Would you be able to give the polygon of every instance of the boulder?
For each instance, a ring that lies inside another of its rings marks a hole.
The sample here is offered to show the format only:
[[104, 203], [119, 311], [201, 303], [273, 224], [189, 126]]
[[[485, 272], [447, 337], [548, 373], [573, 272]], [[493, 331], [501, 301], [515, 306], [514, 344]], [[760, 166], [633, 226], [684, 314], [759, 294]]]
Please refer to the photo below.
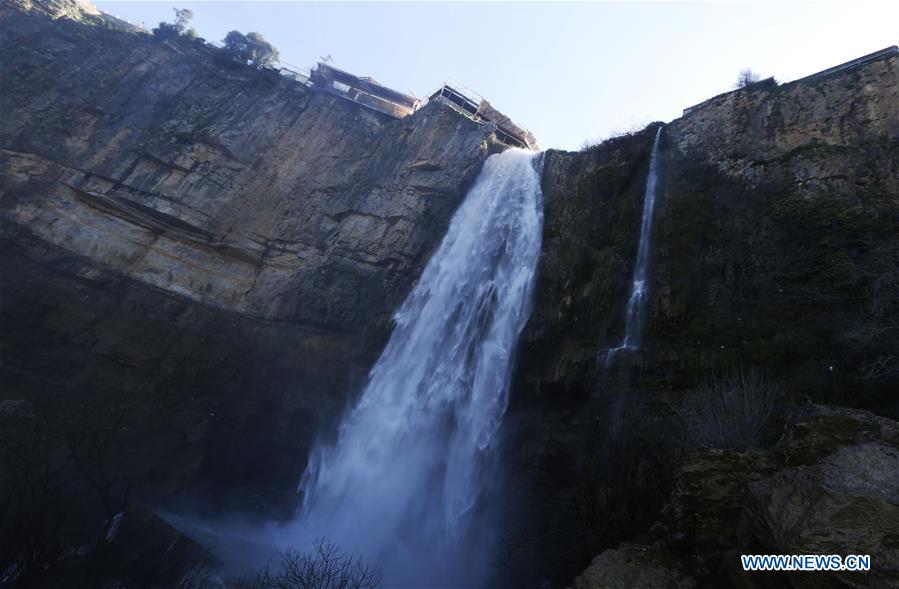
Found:
[[627, 589], [631, 588], [656, 589], [691, 589], [697, 586], [696, 581], [684, 572], [678, 562], [677, 558], [633, 544], [624, 544], [616, 550], [608, 550], [595, 557], [590, 566], [572, 582], [572, 589]]
[[[601, 553], [574, 582], [575, 589], [626, 587], [687, 587], [695, 579], [701, 587], [711, 584], [744, 587], [899, 587], [899, 423], [864, 411], [810, 404], [795, 417], [780, 440], [772, 448], [743, 450], [702, 449], [687, 462], [659, 522], [641, 540]], [[870, 572], [763, 573], [742, 571], [739, 554], [766, 554], [871, 555]]]

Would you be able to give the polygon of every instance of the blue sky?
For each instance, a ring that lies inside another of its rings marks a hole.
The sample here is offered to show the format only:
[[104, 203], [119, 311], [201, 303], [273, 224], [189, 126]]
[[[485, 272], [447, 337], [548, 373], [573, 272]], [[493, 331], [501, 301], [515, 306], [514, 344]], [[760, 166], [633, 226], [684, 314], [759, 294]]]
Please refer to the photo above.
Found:
[[449, 78], [457, 79], [484, 96], [516, 122], [532, 130], [543, 148], [579, 149], [585, 141], [594, 141], [659, 120], [668, 121], [679, 116], [683, 108], [730, 89], [740, 70], [747, 67], [786, 82], [899, 42], [899, 0], [880, 3], [756, 2], [530, 2], [462, 3], [139, 1], [96, 1], [98, 8], [151, 28], [161, 20], [173, 20], [173, 5], [194, 11], [193, 25], [206, 40], [221, 40], [228, 30], [258, 31], [278, 48], [284, 61], [309, 68], [322, 56], [332, 55], [334, 65], [358, 75], [368, 75], [395, 89], [423, 97]]

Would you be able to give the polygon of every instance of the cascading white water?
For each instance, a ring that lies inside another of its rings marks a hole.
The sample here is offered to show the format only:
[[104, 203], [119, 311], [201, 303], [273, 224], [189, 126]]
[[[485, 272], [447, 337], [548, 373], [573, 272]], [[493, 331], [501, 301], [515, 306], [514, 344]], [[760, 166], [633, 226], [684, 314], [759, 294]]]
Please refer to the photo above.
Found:
[[622, 342], [619, 346], [609, 349], [606, 355], [606, 364], [610, 363], [618, 351], [625, 350], [631, 350], [638, 349], [642, 342], [642, 334], [648, 287], [647, 282], [651, 240], [652, 224], [659, 174], [659, 148], [661, 135], [663, 127], [659, 126], [655, 136], [651, 152], [649, 170], [646, 183], [640, 235], [631, 292], [626, 308], [625, 327], [625, 334]]
[[520, 150], [511, 150], [490, 157], [450, 224], [448, 232], [395, 317], [396, 327], [358, 402], [343, 418], [335, 445], [318, 444], [300, 484], [305, 500], [286, 540], [302, 549], [311, 537], [321, 536], [335, 541], [346, 552], [364, 556], [383, 568], [388, 586], [471, 586], [483, 581], [483, 571], [491, 556], [488, 497], [496, 484], [499, 435], [516, 343], [530, 312], [542, 231], [542, 199], [536, 154]]

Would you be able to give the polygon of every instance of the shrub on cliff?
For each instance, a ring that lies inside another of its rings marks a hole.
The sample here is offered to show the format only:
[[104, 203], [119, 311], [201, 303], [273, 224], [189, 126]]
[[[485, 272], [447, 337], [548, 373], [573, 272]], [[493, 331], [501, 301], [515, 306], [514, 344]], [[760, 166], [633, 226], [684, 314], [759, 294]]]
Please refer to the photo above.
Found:
[[720, 375], [708, 378], [697, 388], [687, 406], [687, 412], [684, 424], [687, 429], [687, 442], [700, 447], [731, 448], [741, 449], [761, 445], [764, 440], [767, 427], [775, 411], [779, 394], [778, 386], [758, 369], [734, 369]]
[[259, 69], [273, 66], [279, 59], [279, 51], [265, 40], [263, 36], [256, 32], [251, 32], [245, 35], [235, 30], [229, 32], [223, 40], [224, 50], [235, 60], [241, 63], [252, 65]]
[[183, 9], [173, 8], [175, 15], [175, 23], [160, 22], [157, 27], [153, 29], [153, 36], [161, 40], [173, 38], [177, 38], [183, 35], [192, 40], [197, 39], [198, 35], [197, 31], [193, 28], [188, 28], [188, 24], [193, 17], [193, 12], [189, 9]]
[[757, 83], [761, 80], [761, 77], [751, 69], [747, 68], [741, 71], [736, 82], [736, 88], [745, 88]]

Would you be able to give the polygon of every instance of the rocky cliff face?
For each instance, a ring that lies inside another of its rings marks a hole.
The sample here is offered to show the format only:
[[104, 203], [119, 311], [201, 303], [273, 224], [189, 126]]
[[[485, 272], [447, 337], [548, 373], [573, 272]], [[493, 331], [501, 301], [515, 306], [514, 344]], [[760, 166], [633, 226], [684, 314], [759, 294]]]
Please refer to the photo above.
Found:
[[[665, 503], [682, 461], [697, 445], [696, 396], [715, 402], [727, 391], [714, 388], [730, 374], [777, 391], [767, 430], [741, 446], [764, 445], [779, 437], [786, 407], [803, 398], [863, 407], [890, 417], [899, 415], [895, 394], [899, 324], [899, 239], [899, 58], [894, 54], [856, 68], [784, 85], [762, 84], [723, 95], [665, 126], [662, 147], [663, 182], [655, 214], [650, 293], [645, 348], [606, 368], [603, 353], [620, 342], [637, 243], [650, 148], [656, 125], [577, 153], [548, 151], [544, 170], [545, 236], [535, 312], [522, 341], [522, 354], [508, 422], [513, 430], [509, 461], [520, 480], [532, 482], [518, 487], [532, 527], [510, 531], [518, 546], [534, 546], [523, 565], [543, 562], [541, 576], [561, 585], [603, 547], [614, 546], [647, 528]], [[748, 400], [750, 406], [769, 407], [762, 397]], [[726, 413], [736, 407], [714, 406]]]
[[[641, 538], [600, 554], [573, 584], [574, 589], [592, 589], [622, 587], [701, 587], [711, 582], [716, 586], [761, 587], [893, 587], [899, 577], [899, 554], [896, 531], [899, 526], [899, 479], [899, 423], [861, 411], [812, 405], [800, 409], [782, 439], [770, 449], [732, 450], [708, 449], [696, 453], [686, 464], [660, 520]], [[866, 554], [871, 556], [871, 571], [864, 573], [854, 571], [822, 573], [745, 573], [740, 566], [739, 554]]]
[[[118, 406], [127, 417], [121, 446], [136, 486], [205, 493], [208, 502], [254, 503], [262, 510], [289, 503], [312, 437], [356, 393], [389, 332], [391, 314], [413, 283], [487, 154], [491, 131], [435, 103], [401, 121], [277, 75], [235, 64], [201, 42], [178, 39], [158, 43], [150, 35], [112, 30], [72, 2], [3, 5], [0, 142], [2, 211], [3, 369], [4, 397], [59, 406], [59, 399], [76, 400], [87, 411]], [[214, 490], [243, 489], [234, 499]]]

